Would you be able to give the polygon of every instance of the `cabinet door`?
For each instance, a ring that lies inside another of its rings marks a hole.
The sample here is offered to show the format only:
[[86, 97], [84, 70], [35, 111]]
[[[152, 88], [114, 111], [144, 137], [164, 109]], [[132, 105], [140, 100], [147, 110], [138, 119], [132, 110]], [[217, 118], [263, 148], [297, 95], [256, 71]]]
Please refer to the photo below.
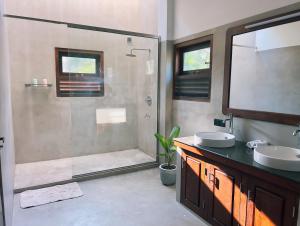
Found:
[[209, 178], [211, 190], [211, 198], [210, 205], [209, 209], [210, 213], [209, 215], [210, 221], [213, 225], [221, 226], [225, 226], [238, 225], [240, 199], [240, 187], [241, 177], [239, 173], [235, 171], [227, 169], [228, 168], [212, 166], [211, 171], [210, 178]]
[[298, 199], [296, 195], [284, 189], [271, 185], [259, 180], [255, 179], [248, 182], [248, 194], [247, 217], [247, 226], [291, 226], [296, 225], [298, 203]]
[[212, 193], [212, 188], [210, 184], [209, 177], [210, 173], [210, 169], [211, 165], [210, 164], [206, 162], [202, 162], [202, 170], [203, 168], [201, 175], [202, 188], [201, 189], [201, 201], [202, 213], [201, 217], [208, 221], [209, 221], [209, 207], [210, 197]]
[[201, 204], [201, 191], [203, 183], [201, 181], [201, 173], [203, 169], [203, 162], [200, 160], [192, 157], [183, 153], [182, 158], [183, 159], [182, 164], [182, 171], [181, 178], [182, 176], [181, 187], [181, 202], [192, 210], [200, 215], [202, 215], [203, 212]]

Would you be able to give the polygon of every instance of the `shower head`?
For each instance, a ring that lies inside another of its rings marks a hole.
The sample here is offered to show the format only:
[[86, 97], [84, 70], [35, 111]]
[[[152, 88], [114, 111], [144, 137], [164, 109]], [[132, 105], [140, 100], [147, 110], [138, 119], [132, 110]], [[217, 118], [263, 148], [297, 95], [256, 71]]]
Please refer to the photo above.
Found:
[[148, 51], [150, 57], [151, 50], [149, 49], [140, 49], [134, 48], [129, 51], [131, 52], [125, 55], [128, 57], [136, 57], [135, 53], [134, 55], [133, 52], [134, 51]]

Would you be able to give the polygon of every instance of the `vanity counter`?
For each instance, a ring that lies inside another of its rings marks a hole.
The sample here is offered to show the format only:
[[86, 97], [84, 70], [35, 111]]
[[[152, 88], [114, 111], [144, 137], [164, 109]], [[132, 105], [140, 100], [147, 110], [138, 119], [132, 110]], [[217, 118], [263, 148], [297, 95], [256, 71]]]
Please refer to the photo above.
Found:
[[248, 148], [245, 142], [236, 141], [235, 146], [228, 148], [215, 148], [200, 146], [195, 146], [193, 143], [193, 136], [178, 138], [174, 140], [175, 145], [180, 148], [220, 163], [240, 170], [244, 172], [258, 177], [263, 178], [273, 183], [278, 182], [278, 185], [281, 186], [285, 185], [296, 192], [300, 193], [300, 172], [296, 172], [280, 170], [275, 169], [263, 166], [259, 164], [254, 161], [254, 154], [253, 150]]

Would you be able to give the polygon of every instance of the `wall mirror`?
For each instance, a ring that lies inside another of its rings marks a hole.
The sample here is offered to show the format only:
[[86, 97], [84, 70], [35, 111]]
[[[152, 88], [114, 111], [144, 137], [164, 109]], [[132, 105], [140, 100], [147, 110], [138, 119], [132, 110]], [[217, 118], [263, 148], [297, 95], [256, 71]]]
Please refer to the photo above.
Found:
[[297, 125], [300, 121], [300, 11], [297, 11], [236, 27], [230, 28], [227, 32], [226, 48], [224, 89], [223, 102], [223, 114], [231, 113], [235, 116], [245, 118], [275, 122], [284, 124]]

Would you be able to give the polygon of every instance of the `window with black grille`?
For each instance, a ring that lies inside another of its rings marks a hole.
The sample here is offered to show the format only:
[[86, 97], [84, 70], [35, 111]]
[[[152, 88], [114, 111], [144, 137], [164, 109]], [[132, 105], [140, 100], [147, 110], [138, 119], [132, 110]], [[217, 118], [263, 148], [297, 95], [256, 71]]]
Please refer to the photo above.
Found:
[[175, 55], [174, 76], [173, 99], [193, 100], [198, 101], [210, 101], [211, 80], [212, 58], [212, 49], [213, 35], [207, 36], [192, 40], [181, 43], [175, 45]]
[[76, 49], [59, 48], [55, 48], [56, 62], [56, 79], [57, 97], [91, 97], [104, 96], [104, 76], [103, 67], [104, 55], [103, 51], [80, 50]]

